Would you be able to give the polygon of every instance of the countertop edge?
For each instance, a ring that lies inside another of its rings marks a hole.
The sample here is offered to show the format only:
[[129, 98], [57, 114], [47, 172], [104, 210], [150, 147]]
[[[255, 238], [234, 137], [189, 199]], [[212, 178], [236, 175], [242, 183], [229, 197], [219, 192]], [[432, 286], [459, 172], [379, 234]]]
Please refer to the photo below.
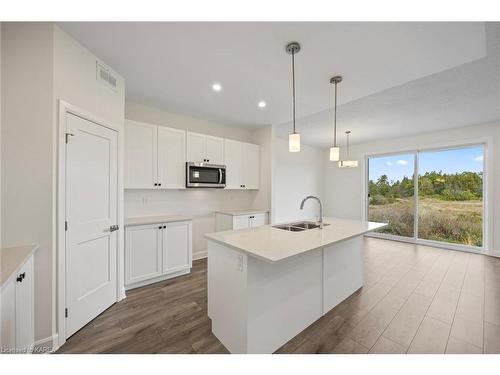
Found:
[[193, 218], [191, 216], [175, 215], [167, 215], [163, 216], [159, 215], [157, 216], [145, 216], [129, 217], [124, 219], [124, 227], [153, 224], [162, 223], [176, 222], [187, 221], [192, 221]]
[[[217, 214], [221, 214], [231, 216], [239, 216], [255, 214], [268, 213], [271, 211], [269, 210], [261, 210], [257, 209], [253, 210], [252, 209], [248, 210], [228, 210], [227, 211], [223, 210], [216, 210], [215, 213]], [[230, 211], [234, 211], [235, 212], [230, 212]]]
[[356, 234], [353, 234], [331, 242], [315, 247], [284, 257], [277, 259], [273, 259], [264, 257], [260, 255], [254, 253], [243, 248], [230, 244], [224, 241], [217, 238], [212, 237], [212, 233], [205, 234], [204, 237], [206, 240], [210, 240], [222, 245], [226, 246], [234, 250], [242, 252], [257, 259], [264, 261], [268, 263], [276, 263], [287, 259], [305, 254], [318, 249], [322, 248], [348, 240], [358, 236], [363, 236], [368, 233], [387, 225], [387, 223], [381, 223], [380, 222], [381, 226], [376, 228], [364, 230]]
[[[10, 273], [6, 278], [2, 277], [0, 277], [0, 290], [3, 290], [3, 287], [9, 283], [12, 278], [24, 265], [29, 258], [34, 255], [35, 252], [39, 249], [39, 245], [27, 245], [23, 246], [17, 246], [6, 248], [2, 248], [1, 251], [23, 248], [31, 248], [24, 256], [21, 261], [19, 261], [17, 265]], [[1, 273], [1, 268], [0, 271]]]

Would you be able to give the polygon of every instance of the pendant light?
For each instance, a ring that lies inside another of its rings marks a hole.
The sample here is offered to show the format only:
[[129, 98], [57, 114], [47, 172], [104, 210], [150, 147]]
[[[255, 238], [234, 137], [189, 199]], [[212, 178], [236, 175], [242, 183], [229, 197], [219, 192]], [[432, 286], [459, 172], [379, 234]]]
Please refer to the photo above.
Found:
[[337, 126], [336, 122], [337, 118], [337, 86], [342, 80], [342, 76], [338, 75], [331, 78], [330, 83], [335, 85], [334, 94], [335, 94], [334, 99], [334, 121], [333, 138], [332, 147], [330, 148], [330, 152], [329, 161], [340, 161], [340, 149], [337, 145]]
[[301, 48], [299, 43], [295, 42], [292, 42], [286, 45], [286, 52], [292, 56], [292, 90], [293, 112], [293, 132], [289, 136], [289, 152], [300, 152], [300, 134], [296, 132], [296, 127], [295, 104], [295, 54], [299, 52]]
[[358, 167], [358, 161], [356, 160], [350, 160], [350, 136], [351, 130], [344, 131], [346, 132], [345, 133], [347, 138], [347, 158], [348, 160], [340, 160], [338, 162], [338, 167], [343, 168], [349, 168]]

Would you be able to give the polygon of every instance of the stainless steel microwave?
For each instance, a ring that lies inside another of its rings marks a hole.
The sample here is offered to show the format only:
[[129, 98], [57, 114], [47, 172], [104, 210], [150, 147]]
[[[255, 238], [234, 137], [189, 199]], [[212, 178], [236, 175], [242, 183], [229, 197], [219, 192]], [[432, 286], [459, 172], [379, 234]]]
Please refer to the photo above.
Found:
[[226, 185], [226, 165], [219, 165], [203, 163], [186, 162], [186, 188], [224, 188]]

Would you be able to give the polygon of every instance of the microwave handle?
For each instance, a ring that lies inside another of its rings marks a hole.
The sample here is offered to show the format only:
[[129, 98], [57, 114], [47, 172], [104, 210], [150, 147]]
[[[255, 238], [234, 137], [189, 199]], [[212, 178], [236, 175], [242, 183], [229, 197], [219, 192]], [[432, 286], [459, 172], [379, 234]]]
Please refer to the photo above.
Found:
[[219, 184], [223, 183], [222, 182], [222, 169], [220, 168], [218, 169], [219, 173]]

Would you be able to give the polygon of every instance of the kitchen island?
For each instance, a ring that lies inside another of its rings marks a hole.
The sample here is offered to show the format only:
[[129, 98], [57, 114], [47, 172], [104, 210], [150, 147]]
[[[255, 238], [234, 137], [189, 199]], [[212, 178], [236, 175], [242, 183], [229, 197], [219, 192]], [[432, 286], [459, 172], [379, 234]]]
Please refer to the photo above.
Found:
[[324, 228], [284, 230], [268, 225], [254, 228], [214, 233], [205, 235], [208, 243], [208, 314], [212, 321], [212, 331], [231, 353], [272, 353], [356, 291], [363, 286], [363, 235], [387, 224], [332, 218], [324, 218]]

